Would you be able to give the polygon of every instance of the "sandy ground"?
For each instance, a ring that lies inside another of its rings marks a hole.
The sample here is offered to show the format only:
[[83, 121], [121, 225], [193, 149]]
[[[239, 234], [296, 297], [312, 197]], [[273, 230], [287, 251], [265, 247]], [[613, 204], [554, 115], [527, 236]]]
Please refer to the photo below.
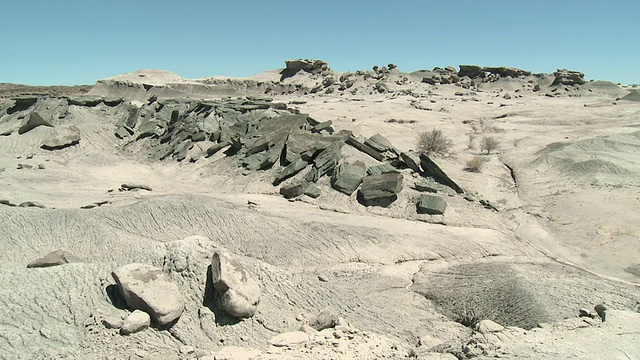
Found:
[[[278, 95], [273, 101], [285, 102], [320, 121], [332, 120], [335, 130], [346, 129], [365, 137], [383, 133], [400, 151], [415, 149], [419, 132], [439, 127], [454, 143], [454, 156], [437, 160], [442, 169], [469, 193], [494, 203], [499, 213], [451, 195], [447, 213], [437, 221], [413, 214], [406, 202], [388, 209], [366, 208], [344, 195], [330, 192], [317, 199], [284, 200], [268, 181], [272, 173], [244, 176], [218, 156], [198, 163], [152, 162], [113, 136], [114, 123], [104, 119], [111, 109], [73, 107], [67, 120], [80, 128], [83, 140], [72, 148], [51, 152], [38, 148], [48, 129], [39, 127], [23, 135], [0, 136], [0, 198], [16, 204], [35, 200], [47, 209], [0, 206], [0, 244], [2, 252], [0, 347], [5, 358], [192, 358], [217, 351], [224, 345], [252, 347], [268, 352], [267, 340], [278, 333], [299, 329], [299, 315], [310, 316], [331, 305], [354, 327], [385, 337], [374, 344], [396, 343], [413, 348], [426, 360], [430, 354], [419, 342], [426, 335], [447, 344], [466, 340], [472, 331], [450, 319], [437, 301], [439, 284], [471, 294], [470, 302], [503, 288], [478, 286], [481, 275], [500, 283], [501, 268], [517, 273], [516, 287], [532, 291], [536, 304], [543, 303], [544, 314], [526, 313], [524, 318], [574, 321], [579, 308], [605, 302], [615, 313], [610, 324], [557, 323], [501, 344], [501, 357], [552, 358], [638, 358], [637, 312], [639, 303], [640, 263], [640, 105], [597, 94], [578, 97], [547, 97], [540, 93], [520, 92], [506, 100], [503, 90], [468, 91], [452, 85], [421, 86], [424, 97], [398, 94], [316, 95]], [[151, 330], [124, 338], [98, 324], [102, 315], [126, 313], [110, 304], [104, 287], [113, 282], [109, 274], [116, 266], [131, 262], [161, 263], [178, 248], [193, 259], [193, 271], [175, 278], [191, 302], [173, 332]], [[212, 247], [220, 245], [234, 252], [261, 283], [264, 295], [257, 317], [225, 327], [208, 318], [201, 304]], [[45, 269], [26, 269], [26, 263], [55, 249], [67, 249], [88, 262]], [[162, 86], [170, 82], [198, 84], [161, 71], [145, 71], [116, 79]], [[477, 145], [483, 136], [494, 136], [500, 143], [499, 151], [485, 156]], [[481, 173], [465, 172], [465, 162], [477, 155], [485, 160]], [[140, 183], [151, 187], [154, 191], [118, 192], [121, 183]], [[327, 358], [321, 350], [292, 350], [298, 358]], [[369, 161], [366, 156], [352, 149], [344, 152], [345, 159]], [[355, 349], [348, 348], [342, 353], [331, 352], [331, 358], [353, 358]], [[86, 211], [81, 206], [105, 200], [108, 204]], [[529, 300], [515, 300], [509, 306], [524, 310]], [[478, 274], [473, 266], [486, 263], [486, 275]], [[272, 72], [258, 76], [262, 82], [278, 75]], [[206, 236], [202, 241], [189, 240], [192, 235]], [[456, 271], [471, 277], [466, 283]], [[274, 358], [290, 356], [276, 351]], [[585, 348], [598, 348], [597, 356]]]

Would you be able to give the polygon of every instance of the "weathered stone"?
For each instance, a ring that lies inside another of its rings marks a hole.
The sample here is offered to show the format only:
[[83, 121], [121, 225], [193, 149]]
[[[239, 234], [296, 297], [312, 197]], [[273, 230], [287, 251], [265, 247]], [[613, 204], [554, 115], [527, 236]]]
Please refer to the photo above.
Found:
[[18, 129], [18, 134], [23, 134], [39, 126], [53, 127], [53, 125], [47, 121], [42, 118], [38, 113], [34, 111], [30, 114], [28, 118]]
[[367, 145], [360, 141], [356, 138], [354, 136], [350, 136], [347, 141], [346, 143], [352, 146], [362, 152], [370, 156], [379, 161], [381, 161], [384, 159], [384, 155]]
[[123, 326], [123, 319], [119, 316], [108, 316], [102, 319], [102, 324], [108, 329], [117, 329]]
[[132, 263], [120, 267], [114, 270], [112, 274], [125, 301], [130, 308], [141, 310], [149, 314], [155, 323], [161, 327], [169, 327], [177, 321], [183, 312], [185, 305], [185, 300], [180, 292], [178, 287], [172, 280], [169, 275], [165, 273], [160, 269], [150, 265], [137, 263]]
[[318, 331], [325, 330], [323, 329], [331, 328], [335, 327], [338, 323], [339, 317], [335, 309], [329, 307], [321, 311], [319, 314], [309, 321], [309, 326]]
[[269, 340], [270, 344], [277, 347], [289, 347], [305, 343], [309, 341], [309, 336], [307, 333], [300, 331], [289, 332], [280, 334]]
[[102, 103], [104, 98], [96, 96], [92, 96], [88, 95], [90, 96], [76, 96], [67, 98], [67, 101], [68, 105], [82, 106], [85, 107], [94, 107]]
[[34, 207], [41, 208], [45, 208], [47, 207], [38, 202], [32, 201], [27, 201], [19, 204], [18, 207]]
[[257, 310], [261, 294], [260, 286], [247, 272], [241, 264], [228, 253], [221, 249], [217, 249], [212, 256], [211, 267], [211, 276], [214, 288], [220, 294], [219, 305], [223, 311], [234, 317], [243, 318], [248, 318], [253, 316]]
[[333, 131], [332, 127], [331, 129], [332, 122], [333, 121], [329, 120], [324, 122], [316, 124], [311, 130], [312, 132], [317, 133], [322, 132], [320, 131], [326, 130], [330, 133], [334, 132]]
[[48, 267], [66, 264], [69, 263], [85, 262], [82, 259], [66, 251], [62, 250], [56, 250], [49, 253], [44, 256], [33, 261], [28, 264], [26, 268], [35, 268]]
[[364, 178], [358, 194], [358, 199], [364, 206], [378, 206], [387, 207], [397, 199], [399, 194], [402, 189], [402, 182], [403, 178], [402, 174], [396, 173], [385, 173], [387, 174], [373, 175], [369, 175]]
[[150, 323], [150, 315], [143, 311], [139, 310], [135, 310], [125, 318], [121, 327], [120, 328], [120, 335], [128, 335], [139, 332], [145, 330], [149, 327]]
[[23, 96], [12, 99], [14, 103], [11, 107], [6, 110], [6, 114], [10, 115], [17, 112], [26, 110], [33, 106], [38, 101], [38, 97], [34, 96]]
[[462, 77], [466, 76], [473, 79], [473, 78], [480, 77], [483, 73], [482, 69], [480, 66], [474, 65], [461, 65], [459, 66], [460, 70], [458, 72], [458, 77]]
[[377, 175], [385, 173], [398, 173], [398, 171], [392, 166], [386, 163], [376, 165], [372, 166], [367, 169], [367, 174], [370, 175]]
[[319, 187], [312, 183], [311, 182], [305, 191], [304, 194], [312, 198], [318, 198], [321, 194], [321, 190]]
[[458, 193], [460, 194], [464, 192], [459, 186], [442, 171], [438, 165], [434, 162], [425, 154], [421, 154], [420, 157], [421, 164], [423, 171], [426, 176], [431, 176], [437, 182], [450, 187]]
[[422, 182], [418, 182], [414, 184], [413, 188], [418, 191], [423, 192], [437, 193], [438, 192], [436, 188], [435, 188], [429, 184]]
[[71, 125], [63, 128], [54, 129], [54, 131], [43, 140], [41, 147], [47, 150], [56, 150], [61, 149], [78, 144], [81, 138], [80, 134], [80, 130], [75, 126]]
[[410, 154], [409, 153], [401, 152], [400, 157], [405, 165], [415, 172], [417, 173], [421, 173], [421, 170], [417, 162], [414, 157]]
[[488, 72], [494, 74], [500, 75], [500, 77], [505, 77], [510, 76], [514, 78], [531, 75], [531, 72], [516, 68], [510, 67], [485, 67], [481, 69], [484, 72]]
[[503, 331], [505, 328], [501, 325], [491, 320], [482, 320], [477, 323], [476, 327], [476, 331], [480, 332], [482, 334], [486, 334]]
[[280, 72], [281, 76], [280, 81], [293, 76], [300, 71], [304, 71], [311, 74], [319, 74], [328, 69], [328, 64], [325, 62], [320, 60], [299, 59], [295, 60], [285, 60], [286, 67]]
[[309, 185], [308, 181], [299, 181], [292, 183], [283, 185], [280, 189], [279, 193], [288, 199], [294, 198], [302, 195], [305, 193]]
[[273, 183], [275, 187], [287, 179], [295, 175], [304, 169], [308, 164], [306, 161], [299, 157], [298, 158], [280, 171], [276, 176]]
[[133, 132], [128, 130], [123, 126], [119, 126], [114, 133], [115, 136], [120, 139], [123, 139], [133, 134]]
[[417, 211], [419, 214], [440, 215], [444, 213], [446, 209], [446, 201], [439, 196], [425, 195], [421, 195], [417, 203]]
[[319, 154], [314, 160], [314, 166], [317, 170], [317, 177], [318, 179], [324, 175], [332, 173], [337, 165], [341, 157], [341, 149], [344, 143], [339, 141], [336, 141], [333, 143]]
[[553, 74], [555, 78], [552, 85], [563, 85], [567, 86], [572, 85], [581, 85], [585, 84], [584, 74], [578, 71], [574, 71], [565, 69], [559, 69]]
[[364, 144], [379, 152], [382, 152], [393, 149], [393, 145], [383, 136], [379, 134], [376, 134], [365, 140]]
[[353, 164], [347, 163], [342, 163], [334, 174], [331, 182], [332, 188], [347, 195], [351, 195], [359, 186], [366, 173], [366, 165], [359, 161]]

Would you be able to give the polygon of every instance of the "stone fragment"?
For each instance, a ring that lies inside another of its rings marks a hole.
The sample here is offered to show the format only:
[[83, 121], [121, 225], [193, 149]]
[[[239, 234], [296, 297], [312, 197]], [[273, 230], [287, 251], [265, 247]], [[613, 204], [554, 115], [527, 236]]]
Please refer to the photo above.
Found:
[[425, 154], [421, 154], [420, 157], [421, 164], [424, 174], [427, 176], [433, 177], [433, 179], [439, 183], [450, 187], [459, 194], [463, 193], [463, 190], [451, 179], [441, 169], [438, 165], [434, 162]]
[[309, 185], [308, 181], [299, 181], [295, 182], [282, 185], [279, 191], [280, 194], [282, 195], [287, 199], [291, 199], [303, 195], [306, 191]]
[[321, 190], [319, 187], [312, 183], [311, 182], [305, 191], [304, 194], [312, 198], [318, 198], [321, 194]]
[[364, 206], [378, 206], [387, 207], [397, 199], [399, 194], [402, 189], [402, 182], [403, 178], [402, 174], [396, 173], [385, 173], [387, 174], [373, 175], [369, 175], [364, 178], [358, 194], [358, 199]]
[[367, 169], [367, 174], [370, 175], [377, 175], [385, 173], [398, 173], [398, 171], [394, 167], [389, 164], [385, 163], [383, 163], [376, 165], [372, 166]]
[[108, 329], [117, 329], [121, 328], [124, 322], [122, 318], [119, 316], [108, 316], [102, 319], [102, 324]]
[[309, 326], [318, 331], [326, 329], [335, 327], [338, 323], [339, 317], [337, 313], [333, 308], [329, 307], [321, 311], [319, 314], [309, 321]]
[[295, 175], [304, 169], [308, 165], [307, 161], [303, 160], [303, 159], [299, 157], [292, 162], [278, 173], [275, 178], [273, 183], [275, 187], [285, 180]]
[[504, 330], [505, 328], [501, 325], [491, 320], [482, 320], [477, 323], [476, 327], [476, 331], [480, 332], [482, 334], [487, 334], [491, 333], [500, 332]]
[[18, 134], [23, 134], [39, 126], [53, 127], [53, 125], [47, 121], [42, 118], [38, 113], [34, 111], [30, 114], [28, 118], [18, 129]]
[[85, 262], [82, 259], [66, 251], [62, 250], [56, 250], [49, 253], [44, 256], [33, 261], [28, 264], [26, 268], [35, 268], [48, 267], [66, 264], [69, 263]]
[[146, 312], [139, 310], [135, 310], [125, 318], [121, 327], [120, 328], [120, 335], [128, 335], [142, 331], [147, 329], [150, 325], [150, 316]]
[[366, 173], [366, 165], [359, 161], [352, 164], [350, 163], [342, 163], [334, 173], [331, 183], [333, 189], [350, 196], [359, 186]]
[[72, 146], [78, 144], [81, 138], [80, 134], [80, 130], [75, 126], [71, 125], [63, 128], [56, 129], [49, 135], [43, 140], [41, 147], [46, 150], [57, 150]]
[[307, 333], [300, 331], [289, 332], [280, 334], [269, 340], [270, 344], [277, 347], [289, 347], [305, 343], [309, 341], [309, 336]]

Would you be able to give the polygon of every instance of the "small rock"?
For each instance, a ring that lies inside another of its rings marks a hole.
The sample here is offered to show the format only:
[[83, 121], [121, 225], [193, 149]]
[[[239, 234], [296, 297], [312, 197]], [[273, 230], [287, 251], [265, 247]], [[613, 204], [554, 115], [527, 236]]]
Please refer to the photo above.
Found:
[[339, 319], [338, 315], [333, 308], [327, 308], [322, 311], [313, 319], [309, 323], [310, 326], [316, 330], [320, 331], [326, 329], [335, 327], [338, 323], [338, 319]]
[[35, 268], [48, 267], [70, 263], [85, 262], [82, 259], [66, 251], [62, 250], [56, 250], [49, 253], [44, 256], [33, 261], [28, 264], [26, 268]]
[[283, 185], [278, 192], [282, 195], [287, 199], [291, 199], [302, 195], [308, 190], [309, 183], [305, 181], [300, 181], [296, 182]]
[[128, 335], [142, 331], [148, 328], [151, 320], [149, 314], [139, 310], [134, 310], [128, 317], [124, 319], [120, 332], [121, 335]]
[[605, 305], [603, 304], [599, 304], [595, 306], [594, 309], [603, 322], [605, 322], [606, 316], [606, 311], [607, 309]]
[[440, 215], [444, 213], [447, 205], [445, 200], [438, 196], [426, 195], [421, 195], [416, 205], [418, 214]]
[[278, 335], [270, 340], [269, 341], [270, 344], [277, 347], [289, 347], [305, 343], [309, 341], [310, 339], [308, 334], [304, 332], [300, 331], [292, 331], [294, 332], [289, 332]]
[[123, 326], [123, 319], [119, 316], [108, 316], [104, 318], [103, 317], [102, 324], [108, 329], [117, 329]]
[[317, 186], [314, 184], [310, 183], [306, 190], [305, 190], [304, 194], [312, 198], [318, 198], [321, 194], [321, 189]]
[[322, 275], [318, 275], [318, 280], [322, 281], [323, 282], [328, 282], [329, 280], [326, 276]]

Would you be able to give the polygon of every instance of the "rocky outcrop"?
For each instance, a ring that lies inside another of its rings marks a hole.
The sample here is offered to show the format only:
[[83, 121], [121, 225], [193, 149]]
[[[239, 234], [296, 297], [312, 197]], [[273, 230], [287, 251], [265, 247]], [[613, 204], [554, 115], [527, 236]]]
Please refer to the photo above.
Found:
[[568, 85], [566, 86], [575, 85], [581, 85], [585, 84], [584, 74], [578, 71], [574, 71], [565, 69], [559, 69], [553, 74], [555, 78], [552, 85]]
[[66, 127], [54, 129], [54, 131], [44, 139], [41, 148], [48, 150], [57, 150], [66, 148], [75, 145], [79, 143], [81, 138], [80, 131], [76, 126], [72, 125]]
[[464, 77], [466, 76], [470, 78], [474, 78], [479, 77], [484, 74], [482, 67], [475, 65], [459, 65], [459, 69], [458, 74], [459, 77]]
[[328, 70], [329, 70], [328, 65], [326, 62], [320, 60], [299, 59], [295, 60], [285, 60], [286, 67], [280, 72], [281, 76], [280, 81], [293, 76], [299, 72], [302, 71], [306, 72], [310, 74], [320, 74]]
[[41, 115], [35, 111], [30, 114], [28, 118], [18, 129], [18, 134], [23, 134], [30, 131], [35, 128], [39, 126], [54, 127], [51, 123], [43, 119]]
[[527, 76], [531, 75], [532, 72], [512, 67], [506, 67], [500, 66], [502, 67], [483, 67], [481, 72], [487, 72], [491, 74], [497, 75], [501, 77], [511, 77], [515, 78]]
[[150, 265], [137, 263], [132, 263], [120, 267], [113, 271], [112, 275], [116, 282], [119, 290], [128, 306], [132, 309], [141, 310], [149, 314], [155, 324], [162, 328], [172, 326], [180, 317], [185, 307], [185, 300], [178, 287], [172, 280], [168, 274], [164, 273], [161, 269]]
[[239, 318], [247, 318], [251, 317], [256, 313], [258, 305], [260, 301], [261, 292], [260, 287], [256, 281], [251, 277], [240, 263], [224, 250], [218, 249], [213, 253], [211, 264], [211, 278], [215, 289], [219, 296], [218, 303], [221, 309], [230, 315]]
[[447, 205], [445, 200], [438, 196], [428, 195], [421, 195], [416, 205], [417, 209], [417, 213], [421, 214], [436, 215], [440, 215], [444, 214]]
[[364, 178], [358, 194], [358, 199], [364, 206], [376, 206], [387, 207], [392, 203], [397, 200], [399, 194], [402, 189], [403, 185], [402, 186], [403, 175], [398, 173], [384, 173], [386, 174], [374, 175], [369, 175]]
[[49, 253], [44, 256], [33, 261], [28, 264], [26, 268], [35, 268], [48, 267], [66, 264], [71, 263], [84, 262], [84, 260], [66, 251], [62, 250], [56, 250]]

